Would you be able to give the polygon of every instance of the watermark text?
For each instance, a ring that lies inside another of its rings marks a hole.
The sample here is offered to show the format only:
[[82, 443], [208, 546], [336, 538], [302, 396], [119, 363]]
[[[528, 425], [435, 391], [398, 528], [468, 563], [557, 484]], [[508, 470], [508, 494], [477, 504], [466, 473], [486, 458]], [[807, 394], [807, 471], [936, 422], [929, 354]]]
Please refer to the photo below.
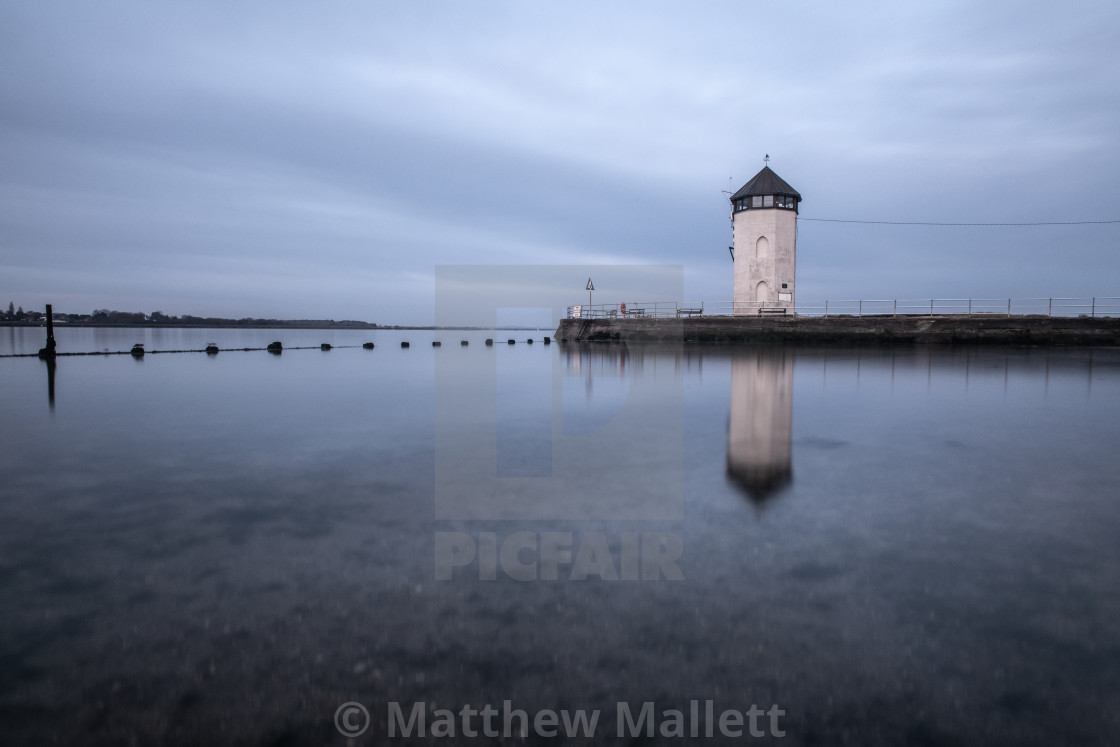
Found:
[[630, 581], [683, 580], [684, 576], [678, 563], [683, 554], [683, 543], [678, 535], [668, 532], [621, 532], [616, 535], [595, 531], [578, 533], [559, 531], [519, 531], [500, 538], [496, 532], [456, 532], [435, 532], [434, 543], [434, 572], [436, 581], [448, 581], [455, 577], [477, 576], [478, 580], [497, 580], [500, 576], [519, 581], [582, 581], [592, 579], [608, 581]]
[[690, 700], [686, 708], [658, 708], [654, 701], [646, 701], [638, 705], [624, 701], [616, 702], [613, 714], [604, 715], [600, 709], [543, 709], [530, 712], [514, 706], [510, 700], [504, 700], [500, 708], [487, 704], [478, 709], [466, 703], [456, 710], [433, 707], [422, 700], [403, 705], [395, 700], [387, 703], [386, 736], [390, 738], [483, 738], [526, 739], [532, 734], [538, 737], [591, 738], [604, 735], [620, 739], [660, 738], [746, 738], [785, 737], [782, 721], [787, 712], [775, 703], [766, 709], [752, 703], [748, 708], [725, 708], [717, 711], [715, 701], [710, 700]]

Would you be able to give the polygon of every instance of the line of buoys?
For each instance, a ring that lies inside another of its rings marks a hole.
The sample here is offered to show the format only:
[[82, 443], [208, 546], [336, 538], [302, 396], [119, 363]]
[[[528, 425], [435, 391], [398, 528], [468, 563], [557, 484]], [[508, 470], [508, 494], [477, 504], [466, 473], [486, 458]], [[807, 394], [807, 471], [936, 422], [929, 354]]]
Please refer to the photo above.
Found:
[[[153, 350], [151, 354], [164, 353], [204, 352], [210, 355], [215, 355], [221, 350], [216, 343], [210, 342], [205, 345], [204, 350]], [[135, 343], [127, 353], [137, 358], [145, 356], [146, 352], [144, 343]], [[273, 341], [263, 349], [272, 354], [279, 354], [284, 350], [281, 341]], [[320, 343], [320, 351], [331, 351], [334, 346], [330, 343]], [[226, 348], [226, 350], [242, 351], [261, 350], [261, 348]], [[376, 345], [372, 342], [364, 342], [361, 347], [371, 351]], [[99, 353], [55, 353], [55, 355], [88, 355], [103, 354]], [[485, 338], [486, 347], [492, 347], [494, 343], [494, 338]], [[406, 349], [410, 347], [410, 341], [400, 341], [400, 347]], [[460, 347], [469, 347], [469, 340], [460, 340]], [[518, 341], [512, 337], [506, 341], [508, 345], [515, 345]], [[432, 347], [442, 347], [441, 341], [437, 340], [432, 341]], [[524, 341], [529, 345], [534, 344], [534, 339], [529, 338]], [[550, 344], [551, 338], [543, 337], [544, 344]], [[124, 350], [115, 354], [125, 354]], [[18, 356], [0, 356], [1, 357], [22, 357]], [[104, 354], [111, 352], [105, 349]], [[298, 347], [293, 349], [309, 349]], [[358, 347], [355, 345], [343, 347]]]

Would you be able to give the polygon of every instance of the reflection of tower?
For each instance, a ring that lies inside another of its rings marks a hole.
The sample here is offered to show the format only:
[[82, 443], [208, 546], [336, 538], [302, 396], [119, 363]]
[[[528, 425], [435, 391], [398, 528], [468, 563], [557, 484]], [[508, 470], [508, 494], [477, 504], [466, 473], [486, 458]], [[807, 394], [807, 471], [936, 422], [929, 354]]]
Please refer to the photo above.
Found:
[[791, 355], [785, 349], [759, 349], [735, 354], [732, 361], [731, 404], [727, 460], [727, 474], [753, 501], [761, 503], [792, 480], [792, 463], [791, 459], [793, 364]]
[[796, 236], [798, 205], [801, 200], [800, 194], [766, 166], [731, 197], [734, 245], [734, 314], [758, 314], [760, 308], [784, 308], [788, 314], [793, 312], [795, 299]]

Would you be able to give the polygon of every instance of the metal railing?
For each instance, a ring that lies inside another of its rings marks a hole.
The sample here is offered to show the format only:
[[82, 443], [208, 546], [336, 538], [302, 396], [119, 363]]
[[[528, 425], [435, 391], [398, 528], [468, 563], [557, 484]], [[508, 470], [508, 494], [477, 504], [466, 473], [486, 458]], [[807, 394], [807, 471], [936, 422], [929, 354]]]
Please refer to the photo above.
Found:
[[1120, 297], [1092, 297], [1088, 298], [1032, 298], [902, 299], [832, 299], [789, 302], [690, 302], [676, 301], [622, 302], [614, 304], [574, 305], [567, 308], [567, 318], [598, 319], [684, 318], [698, 316], [758, 316], [789, 315], [823, 317], [836, 316], [935, 316], [940, 315], [983, 316], [1112, 317], [1120, 316]]

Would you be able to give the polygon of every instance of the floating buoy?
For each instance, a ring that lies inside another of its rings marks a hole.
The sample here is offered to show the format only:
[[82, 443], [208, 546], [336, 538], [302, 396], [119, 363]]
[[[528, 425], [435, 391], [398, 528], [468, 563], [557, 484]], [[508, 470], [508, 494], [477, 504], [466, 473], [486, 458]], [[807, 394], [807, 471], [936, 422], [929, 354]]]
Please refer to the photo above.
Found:
[[131, 348], [130, 354], [135, 357], [143, 357], [145, 354], [145, 352], [143, 344], [137, 343]]
[[409, 342], [405, 341], [402, 341], [400, 345], [401, 348], [409, 348], [410, 346]]
[[485, 341], [485, 345], [488, 346], [492, 346], [493, 344], [493, 339], [488, 337]]
[[433, 341], [432, 344], [433, 347], [439, 347], [441, 346], [441, 342], [439, 341]]
[[369, 350], [374, 349], [375, 346], [373, 342], [365, 342], [362, 347], [365, 349]]
[[332, 348], [331, 344], [327, 343], [322, 343], [321, 346], [321, 350], [326, 351], [328, 351], [332, 349]]
[[545, 345], [549, 345], [551, 341], [550, 337], [547, 336], [543, 338], [543, 342]]
[[517, 342], [513, 339], [508, 339], [507, 343], [510, 345], [516, 344], [514, 343]]
[[468, 346], [468, 344], [469, 344], [467, 340], [462, 340], [461, 342], [461, 346]]
[[267, 346], [267, 350], [271, 353], [278, 354], [282, 352], [282, 344], [278, 341], [274, 341]]
[[527, 339], [527, 344], [533, 344], [533, 342], [534, 342], [532, 338], [528, 338], [530, 339]]
[[209, 355], [213, 355], [219, 353], [219, 348], [216, 343], [207, 343], [205, 348], [205, 352]]

